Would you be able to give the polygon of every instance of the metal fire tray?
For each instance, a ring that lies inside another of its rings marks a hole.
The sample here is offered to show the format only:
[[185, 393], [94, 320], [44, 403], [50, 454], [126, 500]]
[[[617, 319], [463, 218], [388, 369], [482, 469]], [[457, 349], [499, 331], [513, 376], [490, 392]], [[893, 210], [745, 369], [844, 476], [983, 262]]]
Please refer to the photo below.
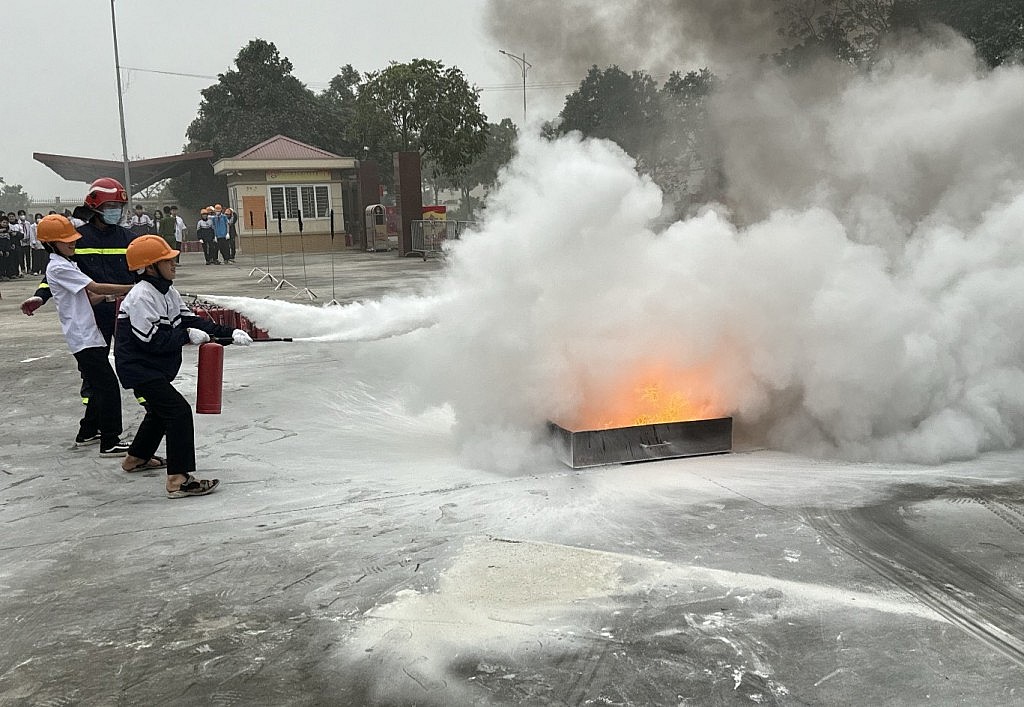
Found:
[[630, 463], [731, 452], [732, 446], [732, 417], [714, 419], [642, 425], [600, 430], [570, 431], [550, 421], [548, 425], [560, 459], [572, 468], [583, 468], [602, 465]]

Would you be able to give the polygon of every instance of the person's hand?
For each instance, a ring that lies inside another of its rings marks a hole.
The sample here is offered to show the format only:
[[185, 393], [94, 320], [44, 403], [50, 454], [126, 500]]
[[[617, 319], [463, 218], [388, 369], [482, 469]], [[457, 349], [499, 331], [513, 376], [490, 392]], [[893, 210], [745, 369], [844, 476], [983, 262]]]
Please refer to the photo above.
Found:
[[235, 329], [232, 334], [232, 342], [237, 345], [244, 346], [250, 345], [253, 341], [251, 337], [244, 331], [240, 329]]
[[211, 338], [209, 334], [201, 329], [189, 328], [188, 331], [189, 340], [194, 345], [199, 345], [210, 342]]
[[22, 312], [27, 316], [33, 316], [35, 310], [42, 306], [44, 302], [41, 297], [36, 296], [32, 296], [21, 303], [20, 307]]

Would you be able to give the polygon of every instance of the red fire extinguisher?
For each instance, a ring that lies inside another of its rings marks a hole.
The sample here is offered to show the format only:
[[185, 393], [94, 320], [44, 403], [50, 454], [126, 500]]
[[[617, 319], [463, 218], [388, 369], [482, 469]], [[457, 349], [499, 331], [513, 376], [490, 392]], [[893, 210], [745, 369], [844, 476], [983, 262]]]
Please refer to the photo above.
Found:
[[223, 374], [224, 346], [214, 342], [200, 344], [198, 358], [197, 396], [196, 409], [197, 414], [221, 414]]

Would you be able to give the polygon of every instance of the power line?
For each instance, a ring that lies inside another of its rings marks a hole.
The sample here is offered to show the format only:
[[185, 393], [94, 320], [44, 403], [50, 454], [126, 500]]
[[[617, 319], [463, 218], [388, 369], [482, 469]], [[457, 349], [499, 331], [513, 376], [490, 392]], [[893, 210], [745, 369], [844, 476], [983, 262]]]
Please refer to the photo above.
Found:
[[[180, 77], [193, 78], [216, 81], [220, 79], [220, 75], [207, 75], [191, 73], [161, 70], [147, 69], [145, 68], [121, 66], [122, 70], [132, 71]], [[322, 82], [309, 82], [304, 85], [320, 88], [328, 88], [331, 84]]]
[[183, 77], [198, 78], [215, 80], [219, 78], [218, 76], [214, 76], [188, 73], [168, 71], [140, 68], [136, 67], [122, 66], [122, 70], [135, 71], [145, 73], [150, 73]]
[[[220, 75], [209, 75], [135, 67], [121, 66], [122, 70], [171, 76], [209, 80], [214, 81], [219, 80]], [[572, 88], [578, 88], [582, 80], [558, 80], [543, 82], [526, 83], [527, 90], [546, 90]], [[523, 83], [499, 84], [476, 86], [477, 90], [484, 92], [523, 91]], [[322, 82], [307, 82], [305, 86], [323, 89], [329, 88], [330, 84]], [[650, 74], [650, 79], [661, 80], [669, 78], [669, 74], [660, 75]]]
[[[150, 69], [138, 67], [121, 66], [121, 70], [171, 76], [209, 80], [214, 81], [219, 80], [220, 76], [163, 70]], [[579, 81], [567, 81], [560, 81], [527, 83], [527, 89], [541, 90], [546, 89], [575, 87], [579, 85]], [[478, 86], [477, 89], [483, 91], [522, 91], [522, 84], [501, 84]], [[331, 84], [320, 82], [309, 82], [305, 85], [320, 88], [327, 88]]]

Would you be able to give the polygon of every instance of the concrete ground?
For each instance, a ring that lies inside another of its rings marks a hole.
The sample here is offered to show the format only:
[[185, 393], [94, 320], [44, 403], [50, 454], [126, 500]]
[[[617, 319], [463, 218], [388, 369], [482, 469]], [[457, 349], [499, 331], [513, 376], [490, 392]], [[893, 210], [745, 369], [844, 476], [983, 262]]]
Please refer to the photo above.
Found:
[[[169, 501], [159, 472], [125, 475], [116, 461], [70, 447], [80, 409], [77, 376], [51, 305], [24, 318], [16, 305], [35, 288], [30, 279], [0, 284], [0, 705], [359, 705], [360, 704], [1024, 704], [1024, 452], [988, 456], [936, 467], [848, 464], [740, 447], [736, 454], [574, 471], [545, 458], [516, 475], [475, 468], [461, 460], [444, 411], [409, 414], [386, 377], [363, 375], [374, 345], [260, 344], [226, 351], [224, 414], [196, 417], [200, 474], [223, 481], [214, 496]], [[315, 302], [248, 275], [255, 264], [243, 254], [235, 266], [202, 266], [200, 255], [186, 254], [176, 285], [182, 292], [285, 298], [314, 305], [429, 289], [440, 260], [400, 259], [394, 253], [288, 256], [283, 275], [319, 295]], [[195, 389], [195, 350], [186, 350], [179, 388], [191, 398]], [[129, 433], [142, 417], [129, 395], [123, 396]], [[271, 258], [274, 276], [282, 276], [280, 258]]]

